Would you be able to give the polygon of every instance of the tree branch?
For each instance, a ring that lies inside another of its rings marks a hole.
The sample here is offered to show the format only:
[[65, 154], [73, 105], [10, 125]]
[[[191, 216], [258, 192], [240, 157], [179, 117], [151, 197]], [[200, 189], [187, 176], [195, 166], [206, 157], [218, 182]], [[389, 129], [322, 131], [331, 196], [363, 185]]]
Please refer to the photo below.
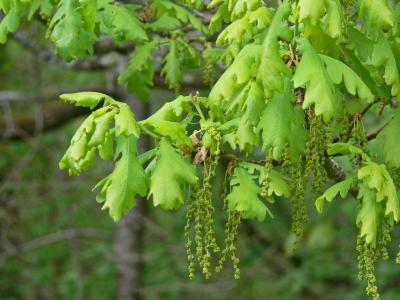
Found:
[[[61, 92], [58, 92], [54, 94], [44, 97], [40, 95], [36, 95], [30, 98], [31, 99], [22, 96], [26, 102], [45, 101], [50, 102], [42, 108], [40, 121], [35, 114], [29, 111], [27, 112], [21, 112], [11, 116], [4, 114], [0, 119], [0, 137], [4, 140], [12, 140], [30, 137], [40, 132], [46, 131], [58, 128], [67, 122], [78, 116], [88, 114], [91, 110], [83, 108], [77, 107], [73, 105], [64, 103], [61, 101], [52, 101], [53, 99], [57, 99]], [[127, 96], [120, 89], [106, 90], [100, 88], [98, 89], [92, 89], [92, 90], [101, 92], [120, 100]], [[0, 100], [5, 101], [5, 98]], [[14, 100], [18, 98], [15, 96]]]
[[21, 253], [25, 253], [33, 250], [39, 247], [58, 242], [68, 240], [79, 238], [87, 238], [91, 237], [102, 238], [110, 233], [109, 232], [91, 228], [70, 228], [72, 229], [67, 229], [48, 234], [24, 243], [13, 248], [10, 248], [4, 252], [0, 253], [0, 264], [10, 257], [17, 255]]
[[[70, 63], [66, 62], [48, 49], [44, 47], [31, 38], [22, 31], [16, 31], [18, 32], [11, 33], [10, 36], [26, 49], [45, 62], [54, 63], [62, 66], [69, 69], [90, 70], [103, 70], [115, 65], [115, 61], [105, 58], [101, 56], [94, 56], [89, 59], [81, 60], [77, 60]], [[98, 48], [104, 52], [111, 51], [117, 49], [111, 47], [105, 43]]]

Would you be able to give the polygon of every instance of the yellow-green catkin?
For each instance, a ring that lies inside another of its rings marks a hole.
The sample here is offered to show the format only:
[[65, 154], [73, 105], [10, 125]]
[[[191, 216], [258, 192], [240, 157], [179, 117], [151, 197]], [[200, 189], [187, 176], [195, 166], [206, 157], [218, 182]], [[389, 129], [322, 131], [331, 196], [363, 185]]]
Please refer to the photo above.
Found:
[[185, 245], [187, 254], [188, 262], [188, 275], [190, 280], [194, 279], [195, 275], [195, 257], [192, 249], [193, 245], [193, 238], [191, 232], [191, 224], [193, 221], [195, 213], [195, 203], [194, 199], [190, 196], [186, 215], [186, 223], [184, 231], [185, 239], [186, 239], [186, 243]]
[[296, 162], [292, 162], [291, 167], [291, 192], [292, 214], [292, 231], [296, 238], [294, 246], [295, 250], [297, 248], [303, 236], [305, 227], [308, 222], [309, 218], [306, 200], [305, 198], [304, 181], [303, 170], [302, 166], [301, 161]]
[[225, 225], [225, 246], [222, 251], [218, 264], [216, 268], [216, 272], [220, 272], [222, 269], [224, 264], [228, 258], [231, 260], [234, 270], [234, 278], [239, 280], [240, 276], [240, 272], [239, 263], [240, 261], [236, 254], [237, 249], [236, 244], [238, 233], [238, 227], [241, 221], [241, 214], [238, 212], [234, 212], [228, 211], [228, 219]]
[[[353, 127], [351, 133], [351, 141], [365, 152], [368, 153], [367, 145], [368, 141], [366, 137], [365, 130], [361, 116], [356, 115], [354, 120], [353, 123]], [[352, 164], [355, 169], [358, 169], [361, 165], [362, 159], [360, 155], [355, 155], [352, 159]]]
[[[219, 161], [220, 135], [215, 129], [211, 128], [207, 130], [213, 138], [217, 141], [217, 148], [216, 152], [205, 159], [203, 170], [203, 178], [201, 182], [194, 190], [190, 199], [186, 216], [187, 222], [185, 227], [186, 247], [188, 257], [189, 267], [188, 265], [189, 278], [193, 279], [195, 274], [195, 261], [196, 259], [204, 276], [207, 280], [212, 276], [211, 272], [212, 254], [220, 251], [213, 226], [214, 222], [214, 213], [215, 209], [212, 202], [212, 179], [214, 178], [217, 166]], [[194, 226], [192, 234], [192, 226]]]
[[262, 183], [261, 185], [262, 189], [261, 196], [263, 197], [267, 197], [268, 195], [269, 186], [270, 182], [269, 176], [271, 169], [272, 171], [273, 166], [272, 162], [273, 158], [272, 156], [272, 152], [270, 152], [270, 154], [266, 162], [264, 171], [265, 173], [263, 178], [262, 179]]
[[391, 235], [392, 224], [390, 220], [386, 218], [384, 218], [384, 219], [381, 223], [380, 227], [378, 231], [378, 235], [379, 237], [377, 243], [377, 255], [384, 260], [385, 260], [389, 259], [388, 248], [388, 246], [391, 241], [392, 240]]
[[225, 224], [225, 243], [224, 247], [221, 252], [221, 256], [215, 269], [216, 272], [221, 272], [224, 265], [228, 257], [232, 262], [234, 270], [234, 278], [239, 280], [240, 276], [239, 259], [236, 254], [236, 244], [238, 232], [238, 227], [241, 221], [241, 214], [238, 212], [232, 212], [228, 210], [227, 196], [231, 191], [229, 183], [227, 179], [230, 171], [227, 169], [225, 175], [223, 197], [223, 209], [228, 213], [228, 218]]
[[[203, 66], [203, 80], [205, 85], [212, 87], [216, 80], [217, 75], [215, 63], [211, 57], [209, 55], [207, 51], [204, 51], [203, 54], [204, 63]], [[211, 47], [211, 43], [207, 43], [206, 45], [206, 49], [212, 48]]]
[[366, 293], [374, 300], [380, 300], [381, 298], [379, 294], [377, 284], [376, 286], [375, 264], [377, 260], [380, 255], [379, 250], [372, 245], [367, 243], [364, 237], [359, 236], [357, 242], [356, 248], [358, 252], [358, 266], [359, 272], [358, 276], [360, 280], [366, 280], [367, 282]]
[[315, 195], [320, 195], [323, 191], [323, 186], [326, 182], [327, 178], [327, 172], [326, 174], [325, 164], [327, 145], [331, 142], [332, 138], [331, 131], [326, 129], [320, 116], [316, 116], [312, 109], [307, 111], [309, 126], [310, 137], [307, 144], [306, 151], [306, 159], [305, 178], [312, 178], [312, 189]]
[[354, 122], [352, 130], [352, 138], [355, 144], [359, 147], [366, 152], [367, 152], [367, 148], [368, 142], [365, 131], [365, 128], [361, 116], [356, 116], [354, 120]]

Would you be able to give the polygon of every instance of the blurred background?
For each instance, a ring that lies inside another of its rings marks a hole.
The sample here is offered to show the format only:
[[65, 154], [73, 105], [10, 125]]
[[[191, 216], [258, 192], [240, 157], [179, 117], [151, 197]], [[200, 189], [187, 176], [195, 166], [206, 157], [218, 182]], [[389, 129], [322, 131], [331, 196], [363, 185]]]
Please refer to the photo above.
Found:
[[[295, 254], [291, 250], [293, 238], [290, 233], [291, 213], [288, 201], [277, 202], [271, 209], [275, 219], [267, 219], [264, 223], [244, 222], [240, 227], [238, 255], [241, 259], [241, 279], [234, 281], [232, 268], [228, 265], [222, 273], [207, 281], [199, 274], [194, 281], [188, 281], [187, 264], [183, 233], [185, 222], [185, 209], [170, 213], [152, 207], [152, 202], [139, 198], [135, 210], [118, 224], [114, 224], [107, 214], [95, 200], [95, 192], [90, 192], [96, 182], [106, 175], [111, 166], [99, 161], [92, 170], [79, 177], [70, 177], [58, 168], [58, 163], [74, 132], [88, 112], [63, 103], [58, 99], [58, 95], [67, 92], [90, 90], [107, 93], [119, 100], [130, 104], [138, 119], [142, 119], [166, 101], [173, 99], [174, 95], [158, 82], [151, 100], [144, 104], [115, 83], [118, 71], [125, 66], [131, 49], [122, 45], [117, 47], [105, 40], [99, 43], [94, 58], [67, 64], [54, 56], [52, 48], [44, 42], [42, 25], [33, 23], [13, 35], [5, 46], [0, 46], [0, 299], [66, 299], [70, 300], [103, 299], [135, 300], [148, 299], [265, 299], [274, 300], [297, 299], [366, 299], [363, 282], [357, 281], [357, 264], [355, 246], [357, 231], [355, 224], [356, 201], [335, 200], [334, 205], [328, 205], [325, 215], [315, 215], [310, 197], [311, 222], [302, 245]], [[400, 299], [400, 269], [393, 261], [398, 246], [393, 242], [390, 261], [379, 264], [377, 274], [384, 300]], [[200, 75], [196, 75], [185, 79], [183, 86], [186, 93], [204, 89]], [[219, 237], [223, 238], [224, 215], [216, 215], [216, 226]], [[141, 141], [143, 149], [152, 141]]]

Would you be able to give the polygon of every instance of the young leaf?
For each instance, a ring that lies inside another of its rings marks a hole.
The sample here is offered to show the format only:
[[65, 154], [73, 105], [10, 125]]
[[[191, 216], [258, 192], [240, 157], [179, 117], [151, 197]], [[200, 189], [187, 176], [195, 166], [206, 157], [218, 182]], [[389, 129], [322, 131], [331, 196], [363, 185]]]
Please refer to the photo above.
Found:
[[127, 69], [120, 74], [117, 81], [121, 84], [127, 83], [128, 91], [136, 93], [141, 99], [146, 100], [150, 97], [150, 89], [153, 85], [154, 69], [154, 64], [152, 52], [157, 45], [157, 41], [152, 41], [148, 43], [137, 47], [130, 59]]
[[148, 28], [156, 32], [164, 32], [173, 30], [177, 28], [180, 24], [179, 20], [166, 14], [162, 14], [157, 20], [152, 23], [148, 24], [147, 27]]
[[304, 127], [304, 116], [303, 112], [299, 106], [294, 106], [293, 103], [295, 97], [292, 92], [292, 85], [289, 79], [286, 79], [285, 87], [285, 91], [281, 93], [276, 93], [268, 102], [263, 112], [258, 128], [262, 132], [263, 144], [263, 148], [264, 152], [272, 148], [273, 158], [278, 160], [280, 159], [285, 148], [288, 147], [290, 157], [295, 160], [299, 159], [301, 154], [304, 150], [307, 137], [307, 133]]
[[161, 75], [165, 77], [165, 80], [168, 85], [170, 89], [178, 89], [183, 76], [182, 71], [182, 67], [180, 62], [178, 58], [178, 54], [177, 43], [175, 40], [170, 40], [169, 45], [169, 52], [165, 57], [163, 61], [164, 65], [161, 71]]
[[337, 183], [326, 190], [321, 196], [316, 199], [315, 204], [316, 207], [318, 212], [322, 213], [324, 207], [325, 201], [332, 202], [335, 197], [339, 194], [342, 199], [346, 198], [351, 187], [356, 178], [356, 176], [349, 176], [349, 177], [345, 179], [345, 180], [338, 183]]
[[152, 7], [155, 12], [155, 15], [160, 16], [167, 14], [175, 16], [179, 21], [185, 24], [190, 23], [192, 24], [194, 28], [202, 32], [206, 33], [207, 31], [206, 27], [190, 12], [184, 8], [168, 0], [152, 0]]
[[234, 18], [240, 17], [244, 15], [245, 13], [256, 10], [261, 5], [260, 1], [256, 0], [235, 0], [233, 6], [232, 4], [230, 8], [231, 12], [231, 17]]
[[396, 190], [393, 180], [387, 170], [385, 165], [380, 165], [371, 161], [366, 164], [366, 165], [359, 169], [358, 174], [358, 178], [363, 181], [363, 184], [376, 193], [376, 201], [380, 202], [385, 200], [385, 214], [393, 218], [393, 220], [397, 222], [400, 221], [400, 206], [399, 201]]
[[145, 196], [148, 189], [147, 178], [145, 173], [137, 158], [137, 151], [136, 144], [138, 138], [132, 135], [128, 137], [124, 136], [120, 136], [116, 138], [115, 167], [111, 174], [110, 174], [98, 183], [94, 188], [102, 188], [97, 198], [98, 202], [104, 203], [103, 209], [109, 209], [109, 213], [115, 222], [119, 221], [135, 204], [134, 199], [136, 195]]
[[303, 56], [300, 63], [297, 68], [293, 79], [295, 88], [304, 87], [306, 89], [303, 108], [307, 108], [314, 104], [315, 108], [315, 113], [317, 116], [322, 115], [324, 121], [327, 122], [333, 117], [336, 109], [336, 102], [333, 84], [325, 68], [321, 59], [308, 40], [304, 39], [299, 42], [299, 48]]
[[127, 137], [130, 136], [134, 136], [138, 138], [139, 138], [140, 134], [140, 130], [139, 126], [136, 121], [135, 117], [132, 112], [129, 106], [125, 103], [119, 103], [118, 106], [119, 110], [118, 114], [115, 115], [115, 132], [116, 136], [118, 136], [123, 135]]
[[[14, 32], [18, 29], [20, 22], [20, 17], [21, 17], [16, 6], [12, 6], [10, 9], [1, 21], [0, 24], [0, 44], [6, 43], [8, 34]], [[3, 11], [7, 10], [3, 8]]]
[[169, 210], [175, 209], [181, 206], [184, 202], [184, 197], [183, 184], [184, 182], [190, 185], [195, 185], [198, 181], [195, 168], [187, 160], [177, 153], [175, 150], [164, 137], [161, 141], [156, 155], [157, 159], [155, 168], [151, 175], [151, 185], [148, 197], [152, 196], [153, 200], [154, 206], [159, 206], [164, 209]]
[[159, 110], [154, 113], [148, 118], [140, 122], [143, 125], [147, 127], [152, 129], [157, 127], [157, 123], [161, 120], [174, 122], [178, 122], [182, 121], [185, 112], [191, 112], [191, 107], [190, 103], [191, 101], [191, 97], [185, 96], [180, 96], [172, 101], [165, 103]]
[[133, 42], [143, 42], [149, 40], [141, 22], [138, 19], [133, 10], [129, 5], [113, 5], [113, 23], [112, 21], [113, 28], [113, 37], [118, 40], [127, 40]]
[[400, 109], [397, 109], [394, 116], [391, 120], [379, 134], [377, 137], [383, 140], [384, 147], [383, 148], [383, 153], [385, 158], [385, 162], [391, 167], [398, 168], [400, 167], [400, 138], [399, 140], [400, 134]]
[[[268, 176], [268, 184], [267, 196], [270, 196], [275, 195], [279, 197], [289, 197], [290, 195], [290, 188], [288, 184], [282, 174], [273, 169], [268, 172], [268, 174], [264, 174]], [[262, 177], [261, 175], [260, 180]]]
[[109, 96], [101, 93], [95, 92], [80, 92], [78, 93], [72, 93], [64, 94], [60, 95], [60, 97], [63, 101], [74, 104], [75, 106], [84, 107], [88, 107], [92, 109], [99, 105], [99, 103], [106, 100], [111, 101], [116, 101]]
[[191, 139], [186, 135], [186, 133], [185, 129], [180, 123], [163, 120], [159, 120], [154, 128], [155, 132], [160, 135], [165, 137], [169, 137], [171, 140], [175, 142], [178, 147], [186, 146], [190, 148], [192, 148], [193, 147]]
[[271, 23], [272, 17], [272, 13], [270, 9], [264, 6], [254, 11], [250, 11], [246, 13], [243, 17], [233, 22], [229, 25], [221, 32], [216, 41], [216, 46], [224, 45], [228, 46], [234, 42], [240, 44], [238, 45], [243, 45], [249, 42], [250, 39], [256, 34], [267, 27]]
[[244, 47], [240, 52], [233, 63], [224, 73], [216, 83], [210, 92], [209, 97], [209, 101], [210, 107], [213, 113], [218, 113], [225, 104], [230, 102], [233, 96], [242, 89], [254, 75], [259, 66], [260, 60], [260, 56], [263, 46], [251, 44]]
[[330, 144], [328, 145], [328, 149], [327, 151], [328, 155], [333, 155], [340, 154], [344, 155], [355, 154], [360, 154], [364, 161], [371, 161], [370, 157], [363, 151], [359, 148], [355, 146], [348, 143], [338, 142], [339, 143]]
[[397, 22], [394, 13], [389, 4], [387, 0], [361, 0], [360, 7], [359, 5], [360, 11], [360, 15], [366, 18], [370, 24], [374, 26], [379, 31], [382, 29], [392, 29], [396, 30]]
[[267, 211], [272, 216], [270, 212], [263, 202], [258, 198], [261, 192], [261, 188], [255, 183], [252, 177], [245, 169], [241, 167], [237, 167], [234, 172], [233, 177], [230, 183], [232, 189], [231, 193], [227, 197], [228, 205], [228, 209], [232, 211], [242, 212], [242, 217], [246, 219], [257, 219], [260, 223], [265, 219]]
[[97, 147], [106, 144], [106, 137], [109, 133], [109, 128], [114, 117], [117, 112], [115, 108], [103, 107], [94, 112], [83, 122], [71, 140], [71, 144], [62, 158], [59, 164], [61, 169], [68, 169], [70, 175], [78, 175], [82, 172], [87, 170], [94, 162]]
[[235, 140], [237, 144], [238, 144], [241, 151], [245, 151], [247, 153], [251, 153], [253, 150], [254, 146], [258, 145], [259, 143], [259, 136], [256, 132], [256, 128], [250, 123], [242, 118], [242, 119], [235, 134]]
[[371, 40], [358, 30], [351, 27], [348, 29], [349, 35], [349, 43], [356, 51], [361, 61], [367, 66], [376, 70], [379, 70], [378, 80], [382, 80], [382, 76], [387, 85], [391, 87], [391, 96], [397, 96], [400, 92], [400, 87], [399, 74], [394, 53], [384, 33], [380, 32], [377, 37], [376, 41]]
[[[319, 26], [326, 27], [326, 32], [333, 38], [338, 38], [341, 36], [342, 28], [342, 23], [343, 17], [342, 8], [341, 4], [339, 0], [322, 0], [318, 1], [310, 0], [300, 0], [299, 3], [300, 12], [300, 16], [299, 20], [302, 21], [307, 20], [312, 26]], [[324, 20], [321, 19], [326, 13]], [[307, 22], [304, 23], [308, 26]]]
[[358, 213], [356, 222], [360, 229], [360, 235], [365, 238], [367, 243], [373, 245], [371, 246], [376, 246], [376, 240], [377, 232], [379, 224], [379, 216], [381, 212], [381, 205], [376, 202], [376, 198], [375, 193], [370, 190], [364, 185], [360, 185], [358, 196], [358, 199], [361, 199], [361, 208]]
[[291, 76], [291, 72], [281, 58], [280, 51], [280, 45], [278, 39], [282, 39], [289, 42], [292, 37], [292, 34], [288, 26], [287, 19], [291, 11], [291, 7], [288, 1], [285, 1], [278, 9], [275, 14], [266, 36], [263, 42], [263, 50], [260, 65], [257, 76], [257, 79], [262, 82], [264, 89], [265, 96], [268, 100], [275, 92], [283, 92], [284, 85], [283, 76], [289, 77]]
[[350, 68], [345, 64], [333, 58], [324, 55], [320, 55], [323, 61], [326, 66], [327, 71], [333, 83], [338, 85], [343, 82], [348, 92], [353, 96], [358, 95], [360, 99], [370, 103], [374, 101], [374, 96], [368, 87], [357, 74]]
[[59, 2], [58, 8], [49, 25], [51, 32], [51, 38], [57, 48], [58, 53], [68, 61], [77, 58], [82, 58], [88, 54], [93, 54], [93, 45], [97, 39], [97, 35], [93, 32], [91, 24], [88, 20], [96, 18], [96, 15], [87, 16], [83, 16], [79, 8], [79, 4], [77, 0], [63, 0]]

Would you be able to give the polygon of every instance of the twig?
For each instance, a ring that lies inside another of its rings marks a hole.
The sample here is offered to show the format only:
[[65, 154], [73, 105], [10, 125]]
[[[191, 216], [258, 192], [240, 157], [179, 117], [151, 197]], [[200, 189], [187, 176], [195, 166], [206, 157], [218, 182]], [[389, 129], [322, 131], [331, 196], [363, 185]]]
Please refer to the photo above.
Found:
[[354, 125], [358, 118], [360, 118], [365, 115], [372, 106], [378, 102], [375, 101], [370, 103], [360, 112], [355, 114], [347, 130], [347, 138], [349, 139], [351, 135], [352, 130], [354, 126]]

